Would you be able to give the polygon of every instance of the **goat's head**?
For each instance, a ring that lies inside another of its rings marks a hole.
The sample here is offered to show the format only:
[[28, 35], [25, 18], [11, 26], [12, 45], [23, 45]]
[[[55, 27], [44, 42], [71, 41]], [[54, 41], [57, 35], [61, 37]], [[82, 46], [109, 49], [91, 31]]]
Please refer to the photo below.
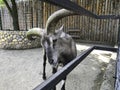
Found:
[[60, 48], [58, 44], [57, 45], [58, 41], [58, 38], [59, 40], [61, 36], [62, 38], [63, 30], [63, 26], [57, 30], [54, 30], [56, 31], [52, 34], [42, 36], [41, 43], [41, 44], [45, 51], [48, 58], [48, 62], [54, 66], [57, 66], [58, 63], [59, 51], [58, 49]]
[[41, 38], [41, 44], [44, 49], [44, 53], [45, 52], [48, 59], [48, 62], [54, 66], [57, 66], [58, 62], [58, 60], [57, 62], [59, 55], [58, 57], [59, 54], [57, 53], [59, 53], [57, 49], [59, 49], [59, 47], [60, 46], [56, 45], [57, 41], [59, 38], [64, 36], [63, 30], [63, 26], [61, 27], [57, 30], [54, 30], [56, 31], [52, 34], [47, 35], [45, 31], [44, 33], [45, 30], [43, 29], [37, 29], [39, 28], [35, 29], [37, 28], [30, 29], [27, 33], [28, 40], [29, 39], [33, 39], [33, 36], [40, 36]]

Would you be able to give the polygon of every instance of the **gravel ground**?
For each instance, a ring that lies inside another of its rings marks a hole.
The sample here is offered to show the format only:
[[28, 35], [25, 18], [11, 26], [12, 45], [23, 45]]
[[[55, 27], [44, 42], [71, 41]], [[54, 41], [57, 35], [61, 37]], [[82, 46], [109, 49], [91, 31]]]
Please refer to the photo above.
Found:
[[[42, 48], [36, 48], [38, 49], [20, 50], [6, 50], [0, 49], [0, 86], [0, 90], [31, 90], [36, 87], [36, 86], [42, 82], [43, 82], [42, 77], [42, 67], [43, 59], [42, 61], [43, 52]], [[67, 80], [66, 86], [66, 90], [100, 90], [100, 87], [103, 81], [103, 76], [107, 66], [111, 59], [111, 55], [113, 55], [113, 53], [111, 52], [96, 50], [95, 50], [82, 62], [68, 75]], [[91, 46], [91, 45], [77, 44], [77, 46], [78, 54], [82, 53], [85, 50]], [[51, 70], [50, 66], [51, 65], [47, 64], [47, 76], [48, 78], [51, 74], [50, 70]], [[60, 85], [58, 85], [57, 90], [59, 90]]]

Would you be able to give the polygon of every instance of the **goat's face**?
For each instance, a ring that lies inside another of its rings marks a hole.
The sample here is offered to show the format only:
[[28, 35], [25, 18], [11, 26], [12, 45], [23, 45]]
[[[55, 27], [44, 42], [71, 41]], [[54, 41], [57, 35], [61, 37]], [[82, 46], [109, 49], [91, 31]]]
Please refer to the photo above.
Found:
[[58, 64], [58, 56], [59, 58], [58, 54], [59, 56], [58, 52], [58, 48], [60, 47], [56, 46], [57, 41], [59, 38], [62, 32], [63, 27], [62, 27], [58, 30], [56, 30], [54, 34], [46, 35], [43, 36], [41, 40], [41, 43], [46, 53], [48, 60], [48, 62], [54, 66], [55, 68]]
[[44, 36], [42, 39], [42, 45], [45, 51], [48, 58], [48, 62], [51, 64], [54, 64], [55, 63], [54, 59], [55, 60], [53, 57], [54, 53], [53, 50], [54, 52], [53, 42], [53, 38], [50, 36]]
[[53, 54], [53, 41], [51, 36], [48, 36], [46, 35], [42, 37], [41, 43], [48, 58], [49, 63], [52, 64], [53, 62], [53, 56], [52, 58]]

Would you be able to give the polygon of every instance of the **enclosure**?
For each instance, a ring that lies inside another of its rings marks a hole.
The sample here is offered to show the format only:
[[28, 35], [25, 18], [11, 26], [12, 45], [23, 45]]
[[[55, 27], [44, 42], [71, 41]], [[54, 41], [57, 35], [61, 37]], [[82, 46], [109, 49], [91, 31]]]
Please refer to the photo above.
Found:
[[[64, 0], [58, 1], [60, 0], [54, 1], [50, 0], [46, 1], [42, 0], [42, 1], [54, 4], [55, 5], [57, 5], [65, 8], [72, 11], [75, 11], [71, 13], [70, 11], [66, 11], [65, 14], [66, 15], [62, 15], [65, 13], [62, 13], [62, 10], [57, 11], [56, 13], [52, 14], [50, 18], [49, 17], [46, 25], [46, 29], [49, 30], [53, 30], [53, 26], [54, 28], [55, 26], [58, 21], [59, 20], [69, 15], [73, 15], [75, 14], [88, 16], [96, 19], [118, 19], [119, 21], [120, 16], [118, 15], [97, 15], [91, 12], [76, 4], [70, 1], [62, 1]], [[77, 57], [72, 61], [66, 65], [59, 71], [53, 75], [48, 79], [44, 82], [37, 86], [34, 90], [46, 90], [53, 89], [55, 85], [56, 86], [63, 78], [64, 80], [64, 77], [68, 75], [79, 63], [95, 49], [104, 50], [110, 51], [114, 51], [117, 52], [117, 49], [115, 48], [104, 47], [98, 46], [94, 46], [90, 48], [84, 52], [82, 53], [84, 54], [80, 55]], [[119, 34], [118, 37], [118, 56], [117, 60], [118, 60], [116, 68], [116, 75], [115, 79], [116, 77], [115, 88], [117, 90], [119, 90], [119, 73], [120, 75], [119, 70]], [[54, 17], [52, 19], [52, 15], [56, 17]], [[49, 22], [51, 22], [50, 26], [49, 24], [48, 26]], [[67, 5], [67, 6], [64, 5], [68, 4]], [[118, 29], [119, 31], [119, 28]]]
[[[112, 51], [112, 53], [108, 52], [103, 54], [99, 54], [100, 51], [97, 52], [91, 56], [86, 59], [90, 61], [89, 63], [94, 64], [91, 68], [90, 70], [96, 72], [95, 77], [93, 81], [92, 82], [92, 86], [93, 84], [92, 90], [96, 89], [99, 90], [101, 85], [102, 85], [101, 82], [100, 78], [103, 78], [103, 73], [102, 72], [106, 70], [107, 70], [107, 66], [109, 62], [111, 59], [113, 52], [117, 53], [118, 58], [117, 59], [116, 70], [116, 74], [114, 69], [114, 73], [115, 73], [113, 81], [116, 80], [116, 90], [118, 89], [119, 90], [119, 55], [119, 42], [120, 36], [119, 38], [120, 22], [120, 1], [118, 0], [91, 0], [93, 1], [85, 0], [72, 0], [73, 2], [69, 0], [63, 1], [65, 0], [55, 0], [57, 1], [51, 0], [29, 0], [27, 1], [21, 0], [17, 2], [19, 14], [19, 19], [20, 31], [16, 31], [18, 32], [25, 31], [25, 34], [26, 33], [28, 29], [35, 27], [46, 28], [46, 24], [49, 17], [55, 12], [63, 8], [65, 8], [77, 13], [77, 15], [67, 16], [63, 18], [59, 18], [61, 19], [56, 23], [54, 21], [56, 18], [53, 20], [53, 24], [50, 24], [55, 26], [50, 28], [50, 32], [54, 32], [54, 30], [64, 24], [64, 30], [67, 34], [68, 32], [78, 44], [78, 45], [82, 43], [83, 42], [87, 43], [87, 44], [83, 46], [86, 46], [88, 43], [92, 43], [92, 47], [88, 49], [86, 48], [82, 50], [78, 51], [80, 55], [71, 62], [66, 66], [59, 71], [44, 82], [36, 87], [37, 88], [34, 87], [35, 90], [46, 90], [53, 87], [53, 85], [56, 85], [63, 78], [61, 75], [65, 76], [66, 75], [72, 71], [78, 64], [82, 67], [79, 63], [88, 55], [94, 50], [101, 50]], [[13, 59], [13, 65], [13, 66], [10, 66], [10, 70], [8, 67], [7, 70], [13, 75], [9, 77], [13, 77], [18, 74], [17, 79], [20, 75], [22, 76], [22, 73], [26, 74], [31, 72], [28, 70], [35, 67], [32, 67], [39, 64], [37, 62], [41, 63], [38, 61], [42, 55], [42, 53], [40, 53], [40, 57], [35, 55], [35, 59], [35, 63], [31, 64], [30, 68], [25, 68], [26, 67], [24, 66], [29, 64], [23, 64], [25, 62], [29, 63], [28, 61], [24, 61], [17, 63], [14, 59], [14, 58], [4, 57], [7, 61], [5, 62], [7, 63], [11, 60]], [[12, 24], [11, 25], [12, 20], [7, 9], [5, 7], [1, 7], [0, 12], [0, 25], [1, 31], [0, 31], [3, 36], [1, 38], [1, 40], [6, 41], [6, 36], [8, 35], [3, 35], [4, 33], [1, 32], [14, 32]], [[77, 75], [76, 76], [75, 80], [78, 80], [79, 75], [77, 74], [86, 74], [85, 69], [82, 70], [84, 71], [79, 72], [78, 73], [79, 69], [78, 67], [75, 71], [77, 73], [73, 74], [75, 73], [70, 74], [71, 77], [75, 75]], [[38, 76], [34, 76], [37, 74], [32, 73], [32, 79], [34, 79], [33, 76], [37, 78], [42, 75], [42, 73], [40, 70], [40, 75], [38, 73], [38, 69], [35, 69]], [[22, 82], [30, 84], [29, 83], [31, 82], [27, 82], [27, 80], [23, 77], [21, 77], [21, 81], [18, 85], [22, 83]], [[83, 66], [88, 69], [89, 65], [86, 60]], [[34, 62], [34, 61], [31, 60], [32, 56], [33, 55], [29, 54], [30, 57], [23, 57], [23, 58], [30, 59], [30, 61]], [[79, 87], [79, 83], [78, 83], [73, 87], [77, 90], [79, 90], [78, 85]], [[106, 64], [105, 59], [104, 56], [110, 59]], [[25, 65], [20, 67], [20, 68], [16, 68], [17, 65], [21, 64]], [[31, 83], [29, 87], [25, 86], [26, 89], [33, 87]], [[37, 83], [35, 84], [39, 84], [42, 80], [39, 78], [40, 82], [36, 79]], [[11, 73], [16, 71], [19, 70], [22, 72], [18, 72], [15, 74]], [[105, 60], [101, 61], [103, 59], [98, 59], [99, 55], [100, 56]], [[63, 6], [64, 2], [68, 4], [68, 6]], [[94, 87], [93, 83], [99, 85], [97, 86], [99, 87]], [[9, 84], [11, 85], [13, 90], [15, 90], [14, 85]], [[24, 73], [19, 69], [22, 67], [23, 70], [24, 68]], [[8, 82], [7, 84], [5, 81], [4, 86], [7, 86]], [[40, 47], [39, 43], [37, 43], [41, 41], [36, 42], [39, 46], [36, 47]], [[102, 45], [109, 45], [110, 47], [105, 46], [101, 46]], [[15, 50], [14, 55], [17, 56], [16, 51]], [[88, 85], [91, 84], [90, 81], [88, 81]], [[0, 41], [0, 45], [2, 43], [7, 44], [5, 43]], [[118, 47], [114, 48], [115, 45], [118, 45]], [[101, 74], [102, 76], [98, 77], [96, 76], [99, 75]], [[100, 44], [100, 46], [97, 46], [96, 44]], [[49, 2], [53, 4], [45, 3]], [[34, 47], [32, 44], [28, 44], [30, 45]], [[34, 54], [30, 50], [30, 53]], [[5, 63], [2, 63], [2, 65], [5, 65]], [[91, 74], [92, 73], [88, 70], [89, 73]], [[6, 73], [6, 71], [4, 72], [0, 72], [2, 73]], [[72, 80], [72, 81], [76, 83], [76, 81]], [[85, 90], [92, 87], [91, 86], [89, 87]], [[7, 90], [10, 87], [6, 87]], [[19, 41], [17, 44], [20, 45]], [[10, 80], [11, 79], [7, 79], [11, 81], [13, 78]], [[56, 6], [52, 5], [54, 4], [58, 6]], [[16, 62], [14, 67], [14, 62]], [[7, 81], [4, 77], [3, 79]], [[115, 70], [115, 64], [113, 67], [114, 67]], [[87, 78], [88, 77], [83, 77], [83, 78]], [[46, 1], [46, 2], [42, 2], [42, 1]], [[27, 45], [28, 43], [24, 44]], [[3, 68], [0, 69], [3, 70]], [[68, 79], [71, 80], [71, 78]], [[5, 51], [0, 51], [3, 52]], [[25, 51], [20, 51], [23, 52]], [[29, 75], [27, 76], [30, 77]], [[82, 82], [81, 80], [80, 83]], [[70, 85], [69, 83], [68, 86]], [[16, 87], [19, 88], [21, 87]], [[22, 57], [22, 53], [21, 56]]]

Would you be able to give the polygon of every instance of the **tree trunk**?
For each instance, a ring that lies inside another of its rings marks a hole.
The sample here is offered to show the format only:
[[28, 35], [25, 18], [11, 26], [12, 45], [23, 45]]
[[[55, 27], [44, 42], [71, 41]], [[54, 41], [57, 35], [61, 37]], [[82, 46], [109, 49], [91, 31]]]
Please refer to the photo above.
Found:
[[19, 30], [19, 22], [17, 9], [18, 8], [14, 8], [14, 6], [12, 12], [13, 24], [13, 29], [15, 30]]
[[19, 30], [19, 23], [18, 14], [17, 5], [15, 1], [16, 0], [11, 0], [12, 4], [12, 14], [13, 22], [13, 26], [14, 30]]
[[17, 5], [15, 1], [16, 0], [11, 0], [11, 4], [12, 6], [11, 8], [7, 0], [3, 0], [6, 5], [6, 7], [7, 7], [9, 11], [11, 16], [12, 16], [13, 22], [13, 29], [15, 30], [19, 30], [19, 23], [18, 14]]
[[19, 30], [19, 25], [18, 14], [17, 16], [15, 12], [15, 15], [13, 12], [12, 16], [13, 20], [13, 29], [15, 30]]

